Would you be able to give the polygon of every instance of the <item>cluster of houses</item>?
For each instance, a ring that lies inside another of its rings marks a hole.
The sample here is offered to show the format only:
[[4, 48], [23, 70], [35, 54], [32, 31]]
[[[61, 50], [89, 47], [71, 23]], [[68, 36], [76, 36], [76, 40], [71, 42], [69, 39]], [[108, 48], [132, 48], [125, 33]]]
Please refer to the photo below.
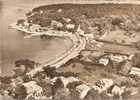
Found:
[[66, 23], [62, 23], [61, 21], [52, 20], [49, 27], [41, 27], [41, 26], [37, 24], [29, 23], [25, 20], [23, 19], [18, 20], [17, 25], [17, 26], [21, 28], [26, 29], [29, 31], [34, 32], [40, 32], [47, 31], [49, 29], [61, 31], [74, 32], [76, 28], [76, 26], [73, 22], [72, 24], [72, 20], [68, 18], [62, 18], [63, 22], [64, 22]]
[[[91, 52], [93, 51], [82, 51], [80, 55], [83, 56], [79, 59], [82, 61], [92, 63], [102, 65], [107, 67], [105, 68], [109, 68], [111, 71], [111, 68], [116, 69], [116, 71], [115, 69], [116, 73], [119, 73], [125, 75], [131, 74], [135, 75], [140, 76], [140, 68], [136, 66], [139, 64], [138, 63], [137, 61], [137, 65], [136, 63], [135, 65], [136, 61], [136, 60], [139, 61], [139, 58], [134, 57], [138, 55], [136, 54], [127, 55], [125, 54], [112, 53], [108, 53], [97, 51]], [[108, 67], [109, 65], [110, 67]]]
[[[101, 94], [106, 93], [106, 97], [111, 99], [108, 100], [112, 100], [111, 98], [119, 98], [116, 100], [122, 100], [123, 96], [124, 93], [129, 92], [129, 95], [134, 95], [139, 93], [138, 89], [124, 86], [120, 86], [115, 83], [113, 79], [109, 78], [103, 78], [99, 80], [97, 80], [94, 84], [90, 85], [79, 79], [77, 74], [72, 72], [62, 72], [58, 71], [54, 68], [49, 66], [46, 66], [41, 73], [39, 72], [36, 76], [32, 77], [31, 78], [30, 80], [26, 81], [22, 79], [23, 77], [22, 75], [10, 80], [14, 80], [8, 85], [13, 89], [11, 90], [8, 89], [8, 88], [3, 91], [7, 91], [6, 92], [5, 96], [8, 96], [10, 91], [11, 92], [13, 93], [10, 95], [18, 99], [33, 100], [40, 100], [38, 99], [47, 100], [62, 100], [60, 99], [54, 99], [56, 98], [60, 98], [55, 96], [57, 96], [57, 92], [64, 90], [65, 93], [61, 92], [60, 93], [58, 96], [66, 95], [67, 93], [71, 95], [68, 96], [73, 96], [74, 93], [77, 93], [76, 98], [78, 98], [74, 100], [96, 100], [98, 99], [95, 97], [99, 96], [100, 99], [97, 100], [103, 100], [105, 99], [103, 97], [103, 99], [101, 98]], [[70, 99], [63, 99], [66, 100], [72, 100]], [[25, 63], [21, 63], [22, 66]], [[25, 95], [24, 97], [23, 99], [23, 95]]]
[[63, 23], [60, 21], [52, 20], [51, 23], [51, 27], [52, 25], [53, 29], [65, 31], [72, 32], [76, 31], [75, 30], [76, 26], [73, 22], [72, 24], [72, 20], [68, 18], [64, 18], [63, 16], [62, 21], [63, 19]]

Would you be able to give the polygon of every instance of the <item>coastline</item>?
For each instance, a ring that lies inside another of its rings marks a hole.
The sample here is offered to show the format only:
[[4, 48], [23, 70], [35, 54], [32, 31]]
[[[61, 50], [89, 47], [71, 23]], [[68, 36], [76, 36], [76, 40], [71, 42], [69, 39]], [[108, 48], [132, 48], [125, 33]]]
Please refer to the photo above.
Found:
[[[12, 28], [16, 29], [20, 31], [22, 31], [28, 34], [32, 34], [34, 35], [35, 33], [35, 37], [37, 35], [41, 36], [39, 35], [45, 35], [60, 37], [64, 37], [69, 38], [69, 41], [70, 39], [73, 45], [70, 49], [57, 57], [54, 58], [47, 62], [47, 64], [42, 64], [37, 68], [34, 69], [30, 72], [26, 74], [33, 76], [38, 72], [42, 71], [43, 68], [48, 66], [52, 66], [53, 67], [58, 68], [60, 67], [71, 59], [78, 56], [81, 50], [85, 49], [86, 43], [86, 39], [80, 36], [79, 35], [81, 34], [79, 33], [80, 31], [78, 33], [73, 33], [72, 35], [72, 33], [60, 31], [61, 32], [57, 31], [54, 31], [50, 30], [49, 32], [49, 30], [45, 32], [33, 32], [29, 31], [23, 27], [20, 28], [18, 25], [14, 24], [12, 24], [11, 27]], [[27, 38], [31, 38], [32, 36], [31, 37], [27, 37]], [[78, 35], [76, 35], [76, 34], [80, 34]]]
[[[13, 25], [13, 29], [14, 28], [17, 30], [24, 32], [29, 35], [31, 35], [28, 37], [28, 36], [24, 38], [30, 38], [33, 36], [37, 36], [44, 35], [60, 37], [64, 37], [68, 38], [69, 42], [70, 40], [72, 44], [70, 48], [65, 52], [49, 60], [44, 64], [44, 63], [40, 66], [38, 68], [34, 69], [28, 73], [25, 73], [31, 77], [33, 77], [34, 74], [38, 73], [40, 74], [34, 77], [36, 78], [40, 78], [40, 76], [45, 72], [43, 71], [42, 73], [42, 69], [47, 66], [52, 65], [49, 67], [54, 68], [52, 67], [58, 68], [62, 65], [69, 61], [71, 59], [79, 55], [80, 51], [83, 50], [86, 44], [86, 39], [82, 37], [80, 37], [76, 35], [74, 35], [71, 33], [66, 34], [62, 32], [55, 31], [55, 33], [52, 31], [47, 31], [42, 33], [40, 32], [32, 32], [27, 30], [23, 28], [24, 29], [15, 26], [15, 28]], [[51, 79], [49, 76], [49, 78], [51, 82], [56, 82], [56, 86], [58, 84], [60, 86], [57, 87], [62, 86], [60, 85], [59, 84], [60, 83], [55, 80], [60, 78], [64, 85], [66, 86], [66, 85], [65, 81], [69, 81], [71, 84], [73, 81], [71, 83], [71, 79], [77, 79], [79, 83], [79, 79], [81, 81], [78, 76], [78, 79], [77, 77], [75, 78], [75, 76], [71, 76], [71, 73], [70, 76], [71, 77], [73, 78], [68, 78], [70, 77], [66, 75], [66, 78], [64, 75], [63, 77], [64, 73], [62, 76], [58, 77], [56, 74], [56, 76], [54, 75], [55, 78]], [[88, 96], [88, 92], [92, 89], [94, 84], [91, 84], [91, 86], [88, 85], [88, 81], [87, 84], [83, 78], [83, 84], [81, 85], [80, 83], [80, 85], [90, 89], [81, 90], [83, 91], [81, 92], [80, 93], [81, 96], [84, 92], [86, 96], [87, 94]], [[26, 82], [20, 83], [18, 83], [23, 85], [27, 83], [27, 84], [32, 85], [32, 81], [33, 83], [36, 82], [37, 84], [37, 79], [35, 80], [29, 81], [25, 83]], [[122, 88], [120, 85], [120, 87], [114, 83], [113, 83], [108, 87], [112, 86], [114, 87], [113, 88], [117, 86], [117, 88], [121, 89]], [[90, 73], [91, 71], [88, 72], [91, 74], [93, 74], [94, 77], [90, 76], [89, 77], [89, 81], [92, 77], [94, 79], [95, 75], [96, 76], [96, 72], [95, 74], [91, 73]], [[40, 85], [33, 84], [33, 87], [39, 86]], [[100, 68], [96, 70], [99, 72], [97, 74], [100, 73]], [[46, 76], [47, 78], [43, 80], [47, 80], [48, 76], [48, 73], [45, 74], [47, 74]], [[48, 87], [47, 86], [45, 87], [42, 86], [41, 88], [43, 89]], [[111, 82], [115, 80], [113, 77], [111, 80]], [[38, 93], [37, 87], [35, 91], [36, 92]], [[29, 87], [25, 85], [26, 89], [27, 88]], [[88, 67], [88, 65], [85, 65], [85, 67]], [[120, 92], [118, 91], [117, 91], [116, 94]], [[51, 73], [51, 72], [49, 73], [54, 74], [53, 72]], [[122, 75], [122, 77], [125, 77], [125, 76]], [[105, 83], [105, 84], [109, 84], [110, 82], [109, 83]], [[103, 76], [104, 74], [103, 72], [103, 74], [101, 73]], [[89, 95], [93, 95], [95, 94], [91, 94]], [[107, 76], [102, 77], [104, 78]], [[103, 68], [102, 66], [101, 70]], [[135, 71], [134, 68], [133, 71]], [[61, 73], [60, 71], [59, 75]], [[98, 77], [98, 76], [96, 77], [97, 79]], [[42, 80], [44, 79], [42, 78], [41, 78]], [[42, 82], [41, 85], [43, 85]], [[114, 84], [116, 86], [113, 86]], [[61, 34], [56, 34], [59, 33]], [[103, 59], [104, 61], [104, 56]], [[92, 61], [91, 58], [90, 60]], [[108, 67], [107, 65], [106, 67]], [[119, 76], [118, 78], [120, 78]], [[63, 87], [65, 88], [67, 87]], [[0, 96], [1, 98], [1, 94]], [[78, 94], [77, 96], [79, 96]], [[102, 60], [102, 57], [101, 58]], [[86, 78], [86, 75], [85, 76]], [[126, 77], [127, 78], [127, 75]], [[77, 90], [77, 87], [76, 88]], [[113, 96], [113, 93], [112, 94]]]

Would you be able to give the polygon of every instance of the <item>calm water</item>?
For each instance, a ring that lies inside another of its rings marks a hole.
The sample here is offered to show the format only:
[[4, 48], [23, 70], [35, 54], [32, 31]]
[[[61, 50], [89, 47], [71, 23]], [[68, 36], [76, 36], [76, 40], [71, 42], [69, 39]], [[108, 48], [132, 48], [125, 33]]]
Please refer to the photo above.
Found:
[[[56, 3], [73, 3], [93, 3], [97, 2], [108, 1], [108, 0], [0, 0], [1, 1], [2, 1], [2, 5], [0, 5], [0, 58], [0, 66], [2, 69], [3, 76], [4, 75], [8, 75], [12, 74], [12, 70], [14, 66], [14, 62], [19, 59], [22, 58], [29, 58], [38, 62], [44, 63], [48, 60], [53, 58], [57, 55], [59, 55], [69, 49], [71, 43], [67, 40], [57, 38], [50, 40], [41, 40], [38, 38], [30, 39], [26, 40], [23, 38], [23, 34], [13, 29], [8, 29], [8, 27], [11, 23], [16, 22], [16, 21], [18, 18], [22, 18], [27, 11], [31, 9], [40, 5], [44, 5]], [[133, 0], [129, 0], [131, 1]]]
[[[52, 59], [56, 56], [61, 54], [67, 50], [68, 49], [69, 49], [71, 43], [67, 39], [57, 38], [49, 40], [42, 40], [38, 38], [26, 39], [23, 38], [23, 34], [13, 29], [8, 29], [8, 27], [11, 23], [15, 22], [18, 18], [22, 18], [25, 12], [27, 12], [27, 11], [35, 6], [39, 5], [39, 3], [37, 2], [32, 2], [35, 0], [30, 0], [26, 2], [26, 0], [3, 0], [3, 3], [0, 10], [0, 24], [1, 22], [0, 31], [0, 46], [1, 56], [0, 54], [1, 59], [0, 66], [2, 69], [2, 74], [5, 75], [10, 75], [13, 73], [12, 70], [14, 67], [14, 62], [19, 59], [24, 58], [28, 58], [34, 60], [38, 62], [45, 63], [47, 60]], [[38, 1], [40, 0], [36, 0]]]

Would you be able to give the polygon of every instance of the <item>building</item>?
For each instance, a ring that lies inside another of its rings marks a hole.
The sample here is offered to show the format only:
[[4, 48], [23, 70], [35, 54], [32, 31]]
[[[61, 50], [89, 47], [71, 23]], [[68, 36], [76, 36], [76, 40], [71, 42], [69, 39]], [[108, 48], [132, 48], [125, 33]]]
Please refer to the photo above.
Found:
[[75, 29], [75, 25], [73, 24], [67, 24], [66, 27], [66, 29], [70, 30], [74, 30]]
[[40, 27], [41, 29], [40, 25], [34, 24], [33, 23], [30, 27], [30, 31], [35, 32], [39, 31]]
[[53, 20], [51, 21], [51, 25], [54, 29], [63, 28], [63, 24], [60, 22]]

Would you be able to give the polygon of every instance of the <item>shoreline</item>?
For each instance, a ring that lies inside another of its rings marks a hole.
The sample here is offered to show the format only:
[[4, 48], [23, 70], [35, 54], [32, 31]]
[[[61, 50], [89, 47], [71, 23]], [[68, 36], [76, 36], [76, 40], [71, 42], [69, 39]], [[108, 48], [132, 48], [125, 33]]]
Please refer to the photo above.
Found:
[[[57, 32], [52, 34], [53, 31], [43, 32], [34, 32], [28, 31], [28, 27], [27, 30], [23, 28], [24, 29], [16, 27], [15, 28], [15, 29], [26, 33], [31, 35], [24, 38], [31, 38], [33, 36], [47, 35], [52, 36], [65, 37], [69, 39], [72, 43], [71, 42], [71, 47], [66, 50], [65, 51], [65, 52], [59, 55], [57, 53], [57, 56], [53, 58], [55, 59], [50, 59], [50, 62], [47, 62], [46, 65], [42, 64], [42, 65], [32, 70], [28, 73], [25, 74], [28, 75], [32, 77], [35, 75], [33, 74], [39, 73], [41, 73], [37, 75], [39, 76], [35, 76], [36, 80], [32, 80], [32, 79], [27, 82], [27, 87], [25, 84], [25, 82], [18, 83], [20, 84], [28, 88], [28, 84], [30, 87], [30, 85], [34, 87], [40, 86], [41, 88], [39, 89], [42, 89], [47, 88], [47, 90], [48, 90], [47, 86], [44, 87], [37, 84], [32, 84], [32, 82], [35, 83], [33, 82], [37, 83], [37, 79], [38, 79], [43, 75], [43, 71], [41, 70], [45, 67], [45, 68], [49, 68], [45, 66], [52, 65], [50, 67], [50, 68], [54, 67], [57, 68], [64, 65], [71, 59], [73, 60], [74, 57], [79, 54], [79, 52], [83, 49], [85, 49], [86, 41], [85, 36], [79, 33], [79, 35], [76, 35], [76, 33], [72, 34], [63, 34], [63, 31], [62, 34], [58, 34], [58, 30]], [[91, 77], [95, 82], [94, 76], [99, 79], [101, 79], [102, 78], [100, 77], [98, 78], [98, 74], [101, 74], [105, 76], [105, 77], [101, 77], [103, 78], [108, 78], [105, 75], [108, 75], [109, 73], [106, 74], [101, 72], [100, 68], [98, 69], [95, 68], [95, 72], [96, 71], [99, 73], [94, 73], [90, 72], [92, 70], [94, 71], [94, 67], [93, 69], [89, 70], [89, 81]], [[72, 79], [68, 77], [67, 76], [66, 78], [64, 74], [60, 77], [56, 76], [53, 77], [56, 77], [48, 82], [52, 81], [57, 83], [55, 84], [59, 86], [58, 87], [62, 85], [59, 85], [59, 81], [58, 84], [55, 78], [60, 78], [64, 85], [65, 83], [65, 80], [68, 81]], [[77, 80], [78, 79], [84, 83], [80, 86], [87, 85], [86, 87], [87, 89], [89, 85], [90, 87], [90, 81], [88, 85], [88, 81], [87, 83], [86, 78], [88, 75], [85, 74], [82, 79], [79, 75], [79, 77], [75, 79]], [[111, 78], [108, 76], [114, 83], [114, 79], [118, 80], [117, 79], [112, 77], [114, 75], [111, 75]], [[88, 95], [88, 89], [86, 93], [86, 91], [86, 89], [79, 94], [87, 93], [86, 94]], [[34, 93], [35, 93], [39, 91], [37, 87]], [[121, 89], [121, 87], [120, 87], [115, 84], [113, 84], [117, 86], [117, 88]], [[87, 65], [85, 65], [85, 68], [89, 66]], [[48, 76], [48, 73], [44, 74], [47, 76]], [[75, 76], [71, 76], [71, 75], [69, 76], [75, 78]], [[47, 80], [42, 77], [41, 79]], [[51, 73], [50, 71], [50, 74], [54, 74], [53, 72]], [[121, 76], [118, 76], [118, 78], [121, 78]], [[91, 86], [92, 88], [92, 84], [93, 85], [91, 81]], [[88, 55], [92, 55], [92, 53], [91, 53]], [[43, 85], [40, 80], [41, 85]], [[104, 56], [102, 59], [104, 60]], [[19, 86], [15, 83], [17, 86], [17, 87]], [[93, 57], [91, 56], [88, 58]], [[65, 84], [65, 87], [64, 88], [67, 86]], [[94, 62], [92, 59], [91, 62], [93, 61]], [[132, 70], [135, 71], [135, 69]], [[73, 83], [71, 81], [69, 82]], [[112, 87], [115, 88], [115, 86]], [[77, 95], [78, 97], [80, 96], [78, 95]], [[40, 58], [42, 55], [41, 53], [41, 55]], [[79, 66], [81, 67], [80, 64]], [[85, 75], [85, 80], [84, 78]], [[124, 93], [126, 92], [125, 90]], [[93, 95], [95, 94], [90, 94]], [[61, 33], [60, 31], [59, 33]], [[61, 43], [60, 45], [62, 45]], [[114, 74], [116, 74], [115, 72]], [[93, 78], [92, 76], [93, 74]], [[124, 77], [123, 75], [122, 77]], [[126, 76], [125, 78], [127, 78]], [[94, 99], [96, 100], [96, 98]], [[86, 55], [85, 56], [86, 58]], [[126, 85], [127, 87], [127, 84]], [[51, 88], [52, 90], [52, 87]], [[113, 95], [113, 92], [112, 93]], [[115, 93], [114, 94], [115, 96]]]
[[53, 59], [52, 59], [45, 64], [42, 64], [38, 67], [32, 70], [32, 71], [26, 74], [33, 76], [38, 72], [42, 71], [43, 68], [47, 66], [51, 66], [57, 68], [61, 67], [62, 65], [66, 63], [71, 59], [79, 55], [80, 51], [84, 49], [85, 49], [86, 44], [86, 40], [85, 37], [81, 37], [79, 32], [79, 34], [74, 33], [70, 33], [66, 31], [66, 32], [60, 31], [60, 33], [63, 32], [61, 33], [63, 34], [58, 34], [58, 31], [54, 31], [50, 30], [45, 32], [33, 32], [26, 30], [28, 29], [22, 29], [25, 27], [20, 28], [18, 25], [14, 24], [13, 25], [12, 23], [11, 28], [13, 28], [26, 33], [29, 34], [30, 34], [32, 35], [26, 38], [31, 38], [33, 33], [33, 37], [35, 33], [35, 37], [37, 35], [41, 36], [39, 35], [43, 35], [42, 34], [47, 36], [48, 35], [50, 36], [63, 37], [69, 38], [69, 41], [70, 39], [73, 45], [70, 49], [57, 57], [56, 57]]

